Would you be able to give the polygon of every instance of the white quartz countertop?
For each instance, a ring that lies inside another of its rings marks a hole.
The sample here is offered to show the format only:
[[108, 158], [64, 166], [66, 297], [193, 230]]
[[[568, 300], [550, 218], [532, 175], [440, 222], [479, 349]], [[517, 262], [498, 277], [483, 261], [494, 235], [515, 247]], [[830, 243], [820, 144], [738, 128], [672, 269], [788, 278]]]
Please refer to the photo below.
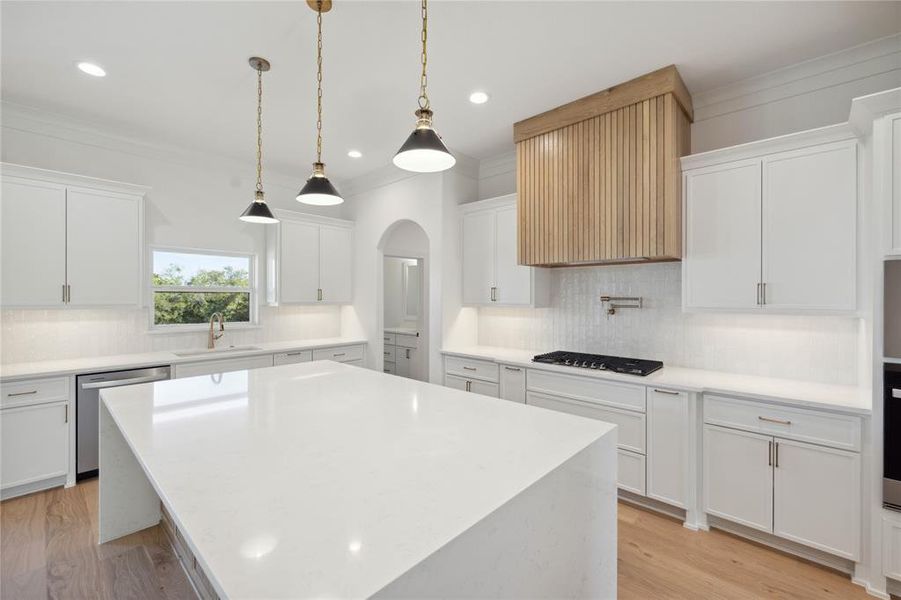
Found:
[[720, 394], [805, 407], [819, 408], [869, 416], [872, 409], [872, 391], [868, 388], [846, 385], [827, 384], [797, 380], [756, 376], [706, 370], [667, 366], [645, 377], [532, 362], [532, 357], [546, 351], [532, 351], [486, 346], [473, 346], [441, 350], [443, 354], [487, 360], [510, 365], [651, 386], [656, 386], [701, 393]]
[[363, 344], [367, 343], [365, 339], [342, 337], [250, 344], [255, 349], [221, 352], [211, 352], [187, 356], [176, 355], [180, 350], [69, 359], [0, 364], [0, 381], [10, 381], [29, 378], [120, 370], [125, 369], [201, 362], [211, 360], [222, 360], [291, 351]]
[[374, 594], [615, 428], [607, 423], [464, 392], [328, 361], [321, 361], [103, 390], [101, 397], [128, 444], [221, 596], [236, 598], [362, 598]]

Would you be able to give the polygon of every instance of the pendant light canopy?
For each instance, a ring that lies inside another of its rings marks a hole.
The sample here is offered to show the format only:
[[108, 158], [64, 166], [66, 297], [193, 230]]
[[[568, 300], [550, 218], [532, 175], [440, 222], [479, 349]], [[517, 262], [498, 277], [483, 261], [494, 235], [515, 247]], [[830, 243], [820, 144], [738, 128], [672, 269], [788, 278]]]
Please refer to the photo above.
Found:
[[419, 108], [415, 113], [417, 120], [416, 127], [393, 158], [394, 164], [405, 170], [422, 173], [443, 171], [453, 167], [456, 161], [432, 126], [432, 113], [427, 91], [427, 0], [422, 0], [421, 5], [422, 26], [421, 35], [422, 46], [421, 51], [421, 76], [420, 85]]
[[249, 59], [250, 66], [257, 71], [257, 176], [255, 199], [240, 217], [241, 221], [264, 224], [277, 223], [278, 219], [273, 215], [265, 201], [262, 183], [262, 72], [270, 70], [270, 64], [265, 58], [253, 57]]
[[297, 202], [318, 206], [342, 204], [343, 199], [335, 188], [325, 175], [325, 166], [321, 159], [322, 135], [322, 13], [331, 10], [332, 0], [307, 0], [308, 5], [317, 13], [317, 135], [316, 151], [317, 159], [313, 164], [313, 173], [296, 197]]

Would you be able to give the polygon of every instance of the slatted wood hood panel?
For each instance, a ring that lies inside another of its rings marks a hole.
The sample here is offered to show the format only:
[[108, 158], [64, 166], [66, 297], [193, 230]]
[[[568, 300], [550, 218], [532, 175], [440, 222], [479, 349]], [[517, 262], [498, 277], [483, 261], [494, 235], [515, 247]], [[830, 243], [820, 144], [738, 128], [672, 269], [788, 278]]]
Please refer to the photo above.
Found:
[[680, 260], [682, 252], [681, 173], [679, 157], [690, 152], [691, 99], [674, 65], [514, 124], [517, 155], [518, 225], [519, 263], [527, 265], [554, 266]]

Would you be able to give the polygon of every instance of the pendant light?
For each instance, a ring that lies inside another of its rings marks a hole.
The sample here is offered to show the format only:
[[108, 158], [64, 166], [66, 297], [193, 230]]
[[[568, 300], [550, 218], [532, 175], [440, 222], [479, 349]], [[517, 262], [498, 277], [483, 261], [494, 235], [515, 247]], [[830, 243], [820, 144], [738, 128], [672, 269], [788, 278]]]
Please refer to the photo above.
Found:
[[405, 170], [422, 173], [443, 171], [453, 167], [456, 161], [432, 126], [432, 113], [427, 92], [427, 0], [422, 0], [421, 5], [422, 26], [421, 35], [421, 63], [422, 67], [420, 84], [419, 109], [414, 112], [417, 118], [416, 127], [393, 158], [394, 164]]
[[257, 176], [255, 198], [248, 208], [241, 214], [240, 219], [244, 222], [266, 224], [277, 223], [278, 219], [273, 215], [265, 201], [262, 183], [262, 72], [270, 70], [270, 63], [265, 59], [257, 57], [252, 57], [248, 60], [250, 65], [257, 73]]
[[341, 204], [344, 200], [326, 176], [324, 170], [325, 165], [321, 162], [322, 130], [322, 13], [331, 10], [332, 0], [307, 0], [307, 3], [317, 14], [317, 124], [316, 162], [313, 163], [313, 173], [306, 183], [297, 195], [296, 200], [302, 203], [321, 206]]

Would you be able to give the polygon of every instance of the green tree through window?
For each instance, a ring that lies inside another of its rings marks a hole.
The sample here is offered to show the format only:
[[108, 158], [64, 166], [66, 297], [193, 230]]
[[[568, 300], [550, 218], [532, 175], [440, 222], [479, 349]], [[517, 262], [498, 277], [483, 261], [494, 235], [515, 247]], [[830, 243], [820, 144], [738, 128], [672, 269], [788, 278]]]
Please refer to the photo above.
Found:
[[250, 257], [222, 256], [166, 251], [153, 251], [153, 277], [154, 325], [205, 324], [214, 312], [221, 312], [228, 322], [246, 323], [251, 321]]

